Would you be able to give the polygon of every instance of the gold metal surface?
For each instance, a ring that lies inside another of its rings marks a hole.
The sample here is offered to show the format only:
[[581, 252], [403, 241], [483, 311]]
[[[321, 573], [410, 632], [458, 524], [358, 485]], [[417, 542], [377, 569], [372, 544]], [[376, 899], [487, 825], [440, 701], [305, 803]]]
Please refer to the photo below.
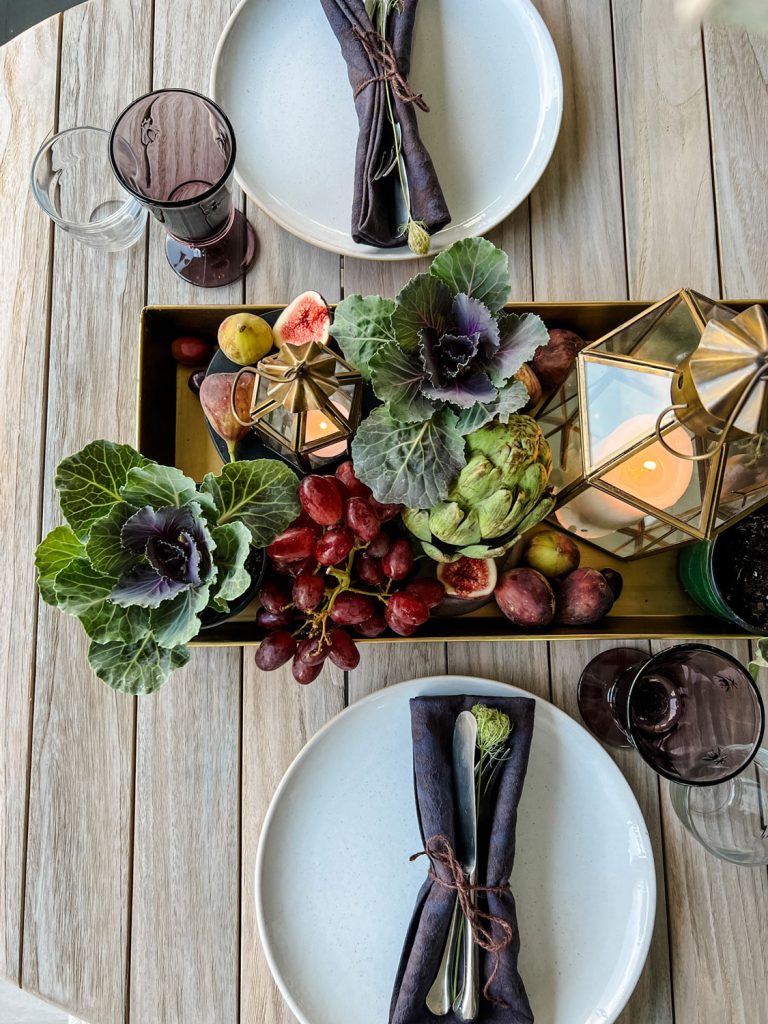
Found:
[[[624, 591], [609, 616], [597, 625], [584, 627], [549, 626], [533, 634], [518, 630], [490, 604], [472, 615], [433, 620], [413, 638], [360, 639], [364, 643], [387, 643], [583, 639], [708, 639], [745, 636], [740, 629], [702, 612], [683, 592], [677, 579], [676, 552], [668, 550], [634, 562], [625, 562], [589, 544], [582, 543], [582, 565], [618, 568], [624, 579]], [[219, 472], [222, 462], [209, 436], [197, 397], [188, 388], [187, 381], [194, 368], [179, 366], [171, 356], [170, 343], [177, 336], [192, 334], [215, 340], [219, 323], [231, 313], [246, 312], [260, 314], [284, 307], [272, 305], [250, 306], [150, 306], [141, 311], [138, 392], [137, 448], [148, 457], [179, 468], [198, 481], [208, 472]], [[649, 309], [649, 302], [591, 302], [587, 303], [512, 303], [506, 308], [515, 313], [537, 312], [549, 326], [569, 328], [591, 341]], [[191, 646], [247, 646], [259, 644], [261, 638], [254, 625], [255, 609], [253, 605], [238, 616], [200, 634]], [[753, 300], [729, 303], [736, 309], [745, 309]]]

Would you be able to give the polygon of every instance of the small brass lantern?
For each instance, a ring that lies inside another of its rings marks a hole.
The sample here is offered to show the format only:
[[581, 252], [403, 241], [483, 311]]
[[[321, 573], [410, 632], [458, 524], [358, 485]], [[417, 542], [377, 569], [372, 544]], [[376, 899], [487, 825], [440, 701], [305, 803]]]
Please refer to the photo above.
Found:
[[[270, 447], [304, 471], [337, 461], [346, 456], [349, 442], [360, 420], [362, 395], [362, 377], [355, 368], [325, 345], [311, 342], [301, 345], [283, 344], [277, 353], [264, 358], [254, 367], [244, 367], [238, 375], [248, 372], [255, 376], [249, 423]], [[236, 380], [231, 391], [234, 396], [237, 384]], [[233, 405], [232, 414], [240, 421]]]
[[583, 349], [569, 377], [539, 414], [539, 422], [553, 449], [552, 482], [557, 495], [555, 524], [622, 559], [635, 558], [712, 537], [768, 500], [768, 320], [763, 309], [756, 305], [740, 313], [692, 291], [682, 289]]

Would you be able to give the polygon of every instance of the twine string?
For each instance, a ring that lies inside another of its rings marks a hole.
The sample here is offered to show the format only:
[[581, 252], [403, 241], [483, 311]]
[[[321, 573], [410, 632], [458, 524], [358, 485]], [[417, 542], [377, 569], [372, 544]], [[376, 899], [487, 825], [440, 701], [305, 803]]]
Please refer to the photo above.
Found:
[[[449, 839], [443, 835], [435, 835], [426, 840], [424, 849], [408, 858], [412, 861], [426, 855], [430, 861], [428, 876], [434, 882], [455, 892], [462, 912], [471, 926], [474, 943], [493, 957], [493, 967], [483, 989], [483, 996], [490, 1002], [501, 1007], [508, 1008], [506, 1003], [493, 997], [490, 990], [500, 966], [501, 954], [514, 940], [514, 928], [508, 919], [479, 908], [473, 897], [479, 893], [500, 895], [509, 891], [508, 885], [484, 886], [470, 883], [456, 855]], [[434, 869], [438, 863], [447, 869], [449, 879], [445, 880]], [[498, 937], [494, 939], [493, 930], [494, 925], [498, 930]]]
[[366, 88], [373, 83], [388, 81], [394, 93], [403, 103], [416, 105], [422, 111], [429, 112], [430, 108], [421, 95], [415, 93], [400, 70], [393, 48], [389, 41], [378, 32], [371, 30], [363, 32], [358, 26], [353, 26], [353, 31], [373, 65], [381, 69], [380, 73], [372, 76], [359, 83], [354, 92], [354, 99]]

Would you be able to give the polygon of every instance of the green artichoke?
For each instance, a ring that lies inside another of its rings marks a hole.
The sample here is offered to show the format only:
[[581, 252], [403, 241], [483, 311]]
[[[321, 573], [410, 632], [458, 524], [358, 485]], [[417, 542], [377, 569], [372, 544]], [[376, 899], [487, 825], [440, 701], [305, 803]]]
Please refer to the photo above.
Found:
[[422, 543], [425, 553], [436, 561], [451, 562], [462, 556], [477, 558], [492, 558], [502, 556], [521, 535], [547, 516], [554, 506], [555, 500], [547, 488], [551, 465], [550, 448], [538, 425], [530, 416], [515, 415], [505, 424], [493, 422], [469, 434], [466, 439], [467, 463], [453, 483], [445, 500], [430, 509], [408, 509], [402, 514], [406, 526]]

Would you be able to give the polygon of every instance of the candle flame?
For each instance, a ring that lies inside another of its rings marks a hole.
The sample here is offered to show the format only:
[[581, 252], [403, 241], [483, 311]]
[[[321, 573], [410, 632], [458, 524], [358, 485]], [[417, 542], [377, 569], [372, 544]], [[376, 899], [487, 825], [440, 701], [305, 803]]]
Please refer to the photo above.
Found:
[[648, 460], [643, 463], [643, 468], [648, 470], [653, 471], [657, 469], [657, 463], [652, 460]]

